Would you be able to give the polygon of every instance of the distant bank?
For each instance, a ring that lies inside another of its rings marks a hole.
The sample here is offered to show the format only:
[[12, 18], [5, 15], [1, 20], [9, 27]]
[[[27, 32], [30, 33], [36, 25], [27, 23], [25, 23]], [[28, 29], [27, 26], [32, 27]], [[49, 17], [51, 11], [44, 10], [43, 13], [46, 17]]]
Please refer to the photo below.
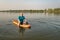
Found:
[[29, 10], [1, 10], [0, 12], [26, 12], [37, 13], [45, 13], [43, 12], [48, 13], [60, 13], [60, 8], [53, 8], [55, 9], [50, 8], [48, 9], [46, 9], [42, 10], [44, 9], [40, 10], [31, 10], [33, 9]]

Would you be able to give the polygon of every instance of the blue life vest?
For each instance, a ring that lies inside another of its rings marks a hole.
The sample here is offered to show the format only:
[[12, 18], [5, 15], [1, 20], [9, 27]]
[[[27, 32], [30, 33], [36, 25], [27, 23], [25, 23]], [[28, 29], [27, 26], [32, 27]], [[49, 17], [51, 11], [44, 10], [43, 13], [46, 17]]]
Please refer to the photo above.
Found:
[[19, 16], [18, 18], [20, 22], [23, 22], [25, 18], [24, 16]]

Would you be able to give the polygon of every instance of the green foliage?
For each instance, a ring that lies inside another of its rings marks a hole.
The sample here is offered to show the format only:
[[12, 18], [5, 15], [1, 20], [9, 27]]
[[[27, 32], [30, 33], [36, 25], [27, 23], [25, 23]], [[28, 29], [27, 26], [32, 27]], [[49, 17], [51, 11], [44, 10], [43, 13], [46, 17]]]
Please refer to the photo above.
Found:
[[1, 12], [16, 12], [14, 13], [19, 12], [25, 12], [36, 13], [45, 13], [43, 12], [48, 13], [60, 13], [60, 8], [53, 8], [55, 9], [50, 8], [47, 10], [48, 9], [42, 10], [31, 10], [33, 9], [29, 10], [4, 10], [0, 11]]

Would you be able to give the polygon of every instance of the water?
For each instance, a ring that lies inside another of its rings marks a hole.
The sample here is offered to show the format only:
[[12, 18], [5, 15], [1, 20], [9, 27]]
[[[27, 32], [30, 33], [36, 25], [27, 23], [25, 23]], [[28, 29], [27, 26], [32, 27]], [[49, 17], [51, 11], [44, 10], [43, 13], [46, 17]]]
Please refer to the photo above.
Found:
[[21, 34], [23, 33], [19, 32], [19, 28], [17, 27], [15, 27], [17, 26], [13, 24], [12, 21], [13, 20], [18, 18], [19, 14], [20, 13], [12, 13], [0, 12], [0, 40], [60, 40], [60, 14], [56, 13], [58, 14], [54, 13], [24, 13], [24, 15], [27, 19], [28, 21], [31, 25], [31, 29], [26, 29], [23, 34], [23, 35]]

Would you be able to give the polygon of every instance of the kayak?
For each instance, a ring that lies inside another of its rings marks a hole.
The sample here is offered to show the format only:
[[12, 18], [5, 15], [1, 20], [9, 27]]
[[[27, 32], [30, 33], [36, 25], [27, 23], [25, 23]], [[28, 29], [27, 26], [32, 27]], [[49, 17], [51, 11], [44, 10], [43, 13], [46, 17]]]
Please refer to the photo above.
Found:
[[31, 25], [29, 24], [23, 24], [21, 25], [20, 23], [20, 26], [18, 20], [13, 20], [13, 22], [12, 20], [13, 24], [17, 25], [18, 27], [27, 28], [31, 28]]

